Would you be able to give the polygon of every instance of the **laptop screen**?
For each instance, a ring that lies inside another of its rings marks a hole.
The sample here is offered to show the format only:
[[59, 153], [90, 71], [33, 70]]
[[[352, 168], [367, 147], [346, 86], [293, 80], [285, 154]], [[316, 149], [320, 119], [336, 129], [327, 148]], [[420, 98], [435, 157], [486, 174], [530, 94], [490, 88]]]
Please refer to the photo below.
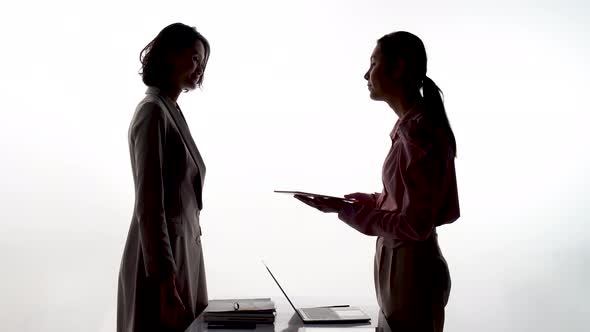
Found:
[[286, 293], [283, 289], [280, 284], [271, 271], [267, 265], [263, 262], [264, 265], [271, 276], [280, 289], [281, 291], [287, 299], [290, 304], [302, 320], [304, 320], [304, 319], [300, 313], [294, 305]]

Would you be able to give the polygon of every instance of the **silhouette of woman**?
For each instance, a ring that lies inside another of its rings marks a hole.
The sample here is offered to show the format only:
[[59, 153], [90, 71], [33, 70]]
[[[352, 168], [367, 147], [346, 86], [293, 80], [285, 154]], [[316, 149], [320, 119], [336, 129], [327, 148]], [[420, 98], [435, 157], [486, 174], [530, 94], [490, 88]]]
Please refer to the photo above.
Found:
[[438, 245], [436, 227], [453, 222], [460, 217], [454, 161], [456, 154], [456, 145], [454, 135], [449, 124], [439, 88], [427, 75], [427, 59], [424, 44], [418, 37], [408, 32], [399, 31], [386, 35], [379, 39], [371, 57], [370, 68], [365, 75], [372, 100], [385, 101], [399, 117], [390, 135], [392, 146], [384, 161], [382, 179], [384, 185], [381, 193], [355, 193], [344, 196], [356, 202], [349, 203], [336, 199], [311, 198], [299, 195], [294, 196], [303, 202], [324, 212], [336, 212], [340, 219], [363, 234], [377, 236], [374, 275], [377, 301], [392, 331], [442, 331], [444, 323], [444, 309], [448, 300], [451, 284], [447, 264]]
[[144, 99], [138, 104], [130, 125], [128, 135], [131, 163], [135, 187], [135, 206], [120, 267], [118, 286], [117, 332], [183, 331], [207, 305], [208, 301], [199, 217], [202, 207], [202, 192], [205, 173], [205, 166], [182, 113], [176, 101], [182, 91], [189, 91], [201, 86], [210, 51], [209, 43], [195, 28], [176, 22], [164, 28], [140, 53], [142, 79], [148, 88]]

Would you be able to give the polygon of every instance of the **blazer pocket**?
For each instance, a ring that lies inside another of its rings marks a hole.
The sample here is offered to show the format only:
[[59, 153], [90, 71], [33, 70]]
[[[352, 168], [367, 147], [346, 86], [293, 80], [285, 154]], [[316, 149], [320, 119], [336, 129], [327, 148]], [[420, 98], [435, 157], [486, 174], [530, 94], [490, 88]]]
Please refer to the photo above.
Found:
[[183, 231], [183, 223], [181, 218], [167, 218], [166, 221], [169, 232], [169, 235], [182, 236], [184, 232]]

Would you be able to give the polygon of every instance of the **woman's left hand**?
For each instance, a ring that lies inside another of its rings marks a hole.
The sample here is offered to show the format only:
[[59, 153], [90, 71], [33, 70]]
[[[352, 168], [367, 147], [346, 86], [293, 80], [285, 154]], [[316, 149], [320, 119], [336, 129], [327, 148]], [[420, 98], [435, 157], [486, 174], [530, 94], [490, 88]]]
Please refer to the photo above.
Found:
[[340, 199], [323, 197], [312, 197], [301, 195], [294, 195], [295, 198], [310, 206], [319, 210], [326, 213], [338, 213], [340, 209], [343, 205], [347, 203]]

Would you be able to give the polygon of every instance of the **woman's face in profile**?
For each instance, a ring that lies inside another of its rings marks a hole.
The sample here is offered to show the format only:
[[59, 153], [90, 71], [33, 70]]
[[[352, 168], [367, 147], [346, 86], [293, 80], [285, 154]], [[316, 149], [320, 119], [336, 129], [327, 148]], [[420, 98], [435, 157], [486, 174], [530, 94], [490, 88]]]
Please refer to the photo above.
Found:
[[367, 85], [370, 92], [370, 99], [382, 101], [389, 95], [395, 94], [396, 88], [399, 84], [396, 84], [396, 81], [399, 81], [401, 73], [399, 69], [400, 64], [393, 66], [385, 64], [379, 45], [377, 45], [373, 51], [370, 60], [370, 67], [363, 77], [368, 81]]
[[180, 89], [185, 89], [192, 90], [196, 88], [201, 77], [203, 75], [205, 63], [205, 49], [203, 43], [200, 41], [196, 41], [194, 47], [186, 49], [172, 58], [173, 68], [172, 76], [171, 78], [173, 83]]
[[370, 94], [370, 98], [374, 100], [381, 100], [383, 96], [384, 88], [386, 84], [385, 80], [386, 80], [384, 67], [382, 61], [382, 57], [379, 45], [377, 45], [374, 49], [371, 55], [370, 60], [370, 67], [363, 77], [368, 81], [367, 83]]

